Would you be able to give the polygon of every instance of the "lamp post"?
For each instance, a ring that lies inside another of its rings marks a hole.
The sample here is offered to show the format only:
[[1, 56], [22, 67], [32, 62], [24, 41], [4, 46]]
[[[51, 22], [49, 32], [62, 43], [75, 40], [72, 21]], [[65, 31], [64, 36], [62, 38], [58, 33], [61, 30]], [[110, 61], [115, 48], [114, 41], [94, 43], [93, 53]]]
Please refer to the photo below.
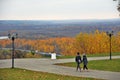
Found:
[[14, 46], [14, 40], [17, 38], [18, 34], [16, 33], [11, 33], [13, 34], [8, 34], [8, 38], [12, 40], [12, 68], [14, 68], [14, 49], [15, 51]]
[[106, 32], [110, 39], [109, 38], [110, 44], [110, 61], [112, 59], [111, 56], [112, 56], [111, 53], [112, 52], [111, 49], [111, 40], [113, 33], [113, 31], [109, 32]]

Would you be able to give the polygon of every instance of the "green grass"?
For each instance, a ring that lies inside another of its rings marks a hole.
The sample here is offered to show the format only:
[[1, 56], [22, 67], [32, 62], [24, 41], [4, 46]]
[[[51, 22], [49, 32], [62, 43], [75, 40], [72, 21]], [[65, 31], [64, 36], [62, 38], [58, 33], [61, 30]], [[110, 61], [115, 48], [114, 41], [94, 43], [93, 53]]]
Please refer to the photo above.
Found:
[[63, 59], [74, 58], [76, 56], [57, 56], [57, 59]]
[[[100, 57], [109, 56], [111, 54], [107, 53], [99, 53], [95, 54], [89, 54], [86, 56], [91, 57]], [[119, 55], [120, 57], [120, 52], [116, 53], [112, 53], [112, 56], [116, 56]]]
[[77, 77], [70, 76], [60, 75], [54, 74], [42, 72], [33, 71], [22, 69], [15, 68], [13, 69], [3, 68], [5, 69], [0, 69], [0, 80], [102, 80], [100, 79], [89, 78]]
[[[109, 56], [109, 53], [98, 53], [94, 54], [87, 54], [87, 57], [102, 57]], [[65, 59], [70, 58], [74, 58], [76, 56], [58, 56], [57, 59]], [[120, 52], [116, 53], [112, 53], [112, 56], [118, 56], [119, 55], [120, 57]], [[81, 55], [82, 57], [82, 54]]]
[[[120, 72], [120, 59], [114, 59], [110, 60], [99, 60], [89, 61], [88, 66], [89, 69], [97, 70], [110, 71], [116, 72]], [[74, 62], [70, 63], [61, 63], [56, 65], [59, 65], [72, 67], [76, 67], [76, 63]], [[83, 65], [82, 63], [81, 68]]]

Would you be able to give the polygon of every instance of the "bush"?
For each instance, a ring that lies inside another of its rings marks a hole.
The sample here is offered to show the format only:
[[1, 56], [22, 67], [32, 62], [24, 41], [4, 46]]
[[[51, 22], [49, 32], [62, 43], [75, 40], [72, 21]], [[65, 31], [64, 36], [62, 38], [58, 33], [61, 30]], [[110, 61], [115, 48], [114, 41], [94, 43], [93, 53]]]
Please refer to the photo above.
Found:
[[[24, 52], [26, 51], [15, 50], [14, 54], [14, 58], [40, 58], [42, 56], [39, 54], [35, 54], [33, 55], [32, 53]], [[10, 50], [0, 50], [0, 59], [10, 59], [11, 57], [12, 51]]]

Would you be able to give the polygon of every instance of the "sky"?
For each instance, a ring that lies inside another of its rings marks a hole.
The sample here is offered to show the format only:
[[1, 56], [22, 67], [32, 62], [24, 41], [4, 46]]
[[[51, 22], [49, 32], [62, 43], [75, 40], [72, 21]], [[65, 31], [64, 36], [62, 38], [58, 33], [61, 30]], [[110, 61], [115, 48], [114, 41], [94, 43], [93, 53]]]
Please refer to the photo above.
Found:
[[117, 10], [117, 2], [115, 2], [112, 0], [0, 0], [0, 20], [57, 20], [74, 19], [108, 19], [119, 18], [119, 12]]

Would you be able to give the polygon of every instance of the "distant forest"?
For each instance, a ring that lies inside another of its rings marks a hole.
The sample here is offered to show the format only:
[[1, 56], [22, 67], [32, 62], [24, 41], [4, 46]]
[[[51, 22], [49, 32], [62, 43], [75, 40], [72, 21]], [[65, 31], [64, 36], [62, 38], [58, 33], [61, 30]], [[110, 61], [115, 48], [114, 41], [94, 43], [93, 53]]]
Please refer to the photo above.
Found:
[[[58, 54], [71, 56], [75, 56], [77, 52], [89, 54], [101, 54], [106, 53], [106, 54], [108, 53], [109, 54], [110, 47], [109, 38], [107, 34], [105, 33], [107, 32], [101, 32], [97, 30], [93, 33], [84, 33], [80, 32], [82, 33], [77, 34], [75, 38], [66, 37], [58, 38], [41, 39], [30, 40], [32, 39], [21, 39], [19, 38], [15, 40], [15, 47], [16, 49], [29, 50], [34, 50], [40, 52], [48, 52], [46, 53], [54, 52]], [[113, 35], [112, 38], [112, 52], [115, 53], [119, 53], [120, 51], [120, 32], [116, 33], [116, 35]], [[0, 40], [0, 49], [5, 48], [11, 48], [11, 40], [7, 39], [8, 40]], [[1, 56], [6, 57], [6, 52], [1, 52], [0, 55], [0, 59], [1, 57]], [[19, 52], [16, 52], [17, 55], [18, 53], [18, 56], [23, 56], [21, 55], [23, 54], [19, 55]], [[26, 57], [32, 56], [30, 55], [26, 55]]]
[[19, 36], [19, 38], [34, 39], [43, 39], [47, 38], [64, 37], [76, 37], [74, 36], [80, 33], [80, 32], [87, 33], [92, 33], [96, 30], [107, 32], [105, 31], [114, 31], [116, 33], [120, 31], [120, 19], [110, 19], [108, 20], [0, 20], [0, 36], [7, 36], [7, 34], [13, 32], [17, 32]]
[[[40, 52], [45, 52], [49, 53], [50, 52], [54, 52], [58, 54], [65, 55], [70, 55], [68, 56], [74, 55], [74, 57], [79, 50], [80, 53], [95, 54], [109, 53], [109, 38], [107, 34], [106, 35], [106, 31], [114, 31], [114, 35], [112, 37], [112, 52], [116, 53], [120, 52], [120, 19], [114, 19], [112, 20], [71, 20], [53, 21], [41, 21], [29, 20], [27, 21], [23, 20], [17, 21], [19, 20], [1, 20], [0, 23], [0, 36], [6, 36], [9, 34], [7, 33], [17, 32], [18, 34], [18, 39], [15, 40], [15, 47], [16, 49], [29, 50], [36, 50]], [[41, 55], [35, 55], [27, 54], [24, 52], [17, 51], [15, 52], [15, 56], [16, 58], [29, 57], [41, 57]], [[5, 48], [11, 48], [11, 40], [7, 39], [8, 40], [0, 40], [0, 49]], [[11, 57], [10, 51], [0, 51], [0, 59], [12, 58]]]

